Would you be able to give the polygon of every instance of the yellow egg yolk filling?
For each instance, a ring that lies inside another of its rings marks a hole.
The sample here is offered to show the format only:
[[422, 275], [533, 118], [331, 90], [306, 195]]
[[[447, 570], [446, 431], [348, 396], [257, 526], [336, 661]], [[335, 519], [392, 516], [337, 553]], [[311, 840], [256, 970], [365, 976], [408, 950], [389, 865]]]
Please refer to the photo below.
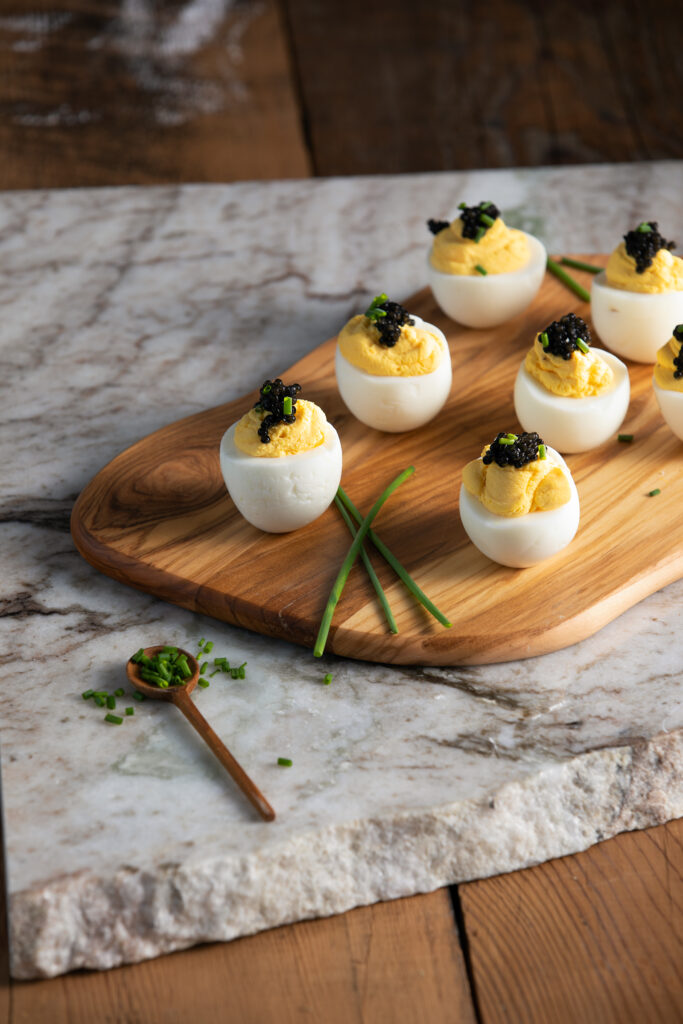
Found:
[[635, 259], [627, 253], [625, 242], [621, 242], [610, 256], [606, 268], [606, 280], [611, 287], [636, 292], [657, 293], [683, 290], [683, 259], [674, 255], [670, 250], [664, 248], [657, 251], [650, 266], [641, 274], [637, 272]]
[[481, 276], [475, 266], [480, 265], [489, 274], [509, 273], [520, 269], [529, 262], [529, 248], [527, 239], [523, 232], [506, 226], [499, 216], [478, 242], [462, 236], [463, 221], [458, 218], [435, 236], [429, 260], [435, 269], [448, 274]]
[[[511, 466], [500, 467], [495, 462], [485, 465], [480, 458], [470, 462], [464, 467], [462, 480], [467, 491], [476, 498], [491, 512], [497, 515], [509, 517], [518, 517], [531, 512], [552, 510], [565, 504], [570, 500], [571, 492], [566, 474], [553, 450], [546, 449], [546, 459], [538, 459], [519, 468]], [[481, 457], [489, 450], [487, 445]]]
[[579, 350], [574, 350], [568, 360], [545, 351], [537, 334], [534, 344], [527, 354], [524, 365], [527, 372], [531, 376], [548, 391], [558, 396], [578, 398], [595, 396], [609, 389], [614, 381], [614, 374], [611, 367], [595, 352], [591, 349], [585, 354]]
[[653, 379], [656, 384], [663, 389], [672, 391], [683, 392], [683, 377], [678, 378], [674, 377], [674, 372], [679, 368], [674, 363], [674, 359], [678, 357], [683, 349], [683, 345], [673, 337], [657, 351], [656, 362]]
[[266, 414], [252, 408], [237, 422], [234, 438], [235, 446], [246, 455], [257, 457], [276, 458], [301, 453], [318, 447], [324, 443], [327, 419], [324, 413], [315, 403], [298, 398], [294, 407], [296, 418], [293, 424], [280, 422], [269, 429], [270, 443], [263, 443], [257, 432]]
[[338, 337], [338, 344], [341, 353], [350, 364], [371, 375], [404, 377], [425, 375], [434, 371], [440, 364], [444, 349], [442, 339], [422, 326], [406, 324], [402, 326], [399, 337], [395, 345], [391, 347], [381, 344], [379, 329], [363, 314], [352, 317], [343, 328]]

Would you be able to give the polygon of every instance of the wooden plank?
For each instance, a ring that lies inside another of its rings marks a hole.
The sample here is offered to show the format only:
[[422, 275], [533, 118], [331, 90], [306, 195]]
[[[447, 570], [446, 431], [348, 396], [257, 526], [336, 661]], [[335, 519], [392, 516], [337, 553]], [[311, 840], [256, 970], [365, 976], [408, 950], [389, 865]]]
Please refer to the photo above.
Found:
[[293, 44], [312, 144], [315, 171], [320, 174], [379, 173], [641, 159], [681, 155], [681, 120], [678, 101], [683, 83], [680, 59], [681, 36], [680, 7], [672, 0], [653, 7], [637, 0], [606, 0], [598, 6], [588, 0], [556, 0], [534, 4], [496, 0], [483, 4], [454, 4], [448, 0], [423, 4], [334, 0], [322, 5], [313, 0], [287, 0]]
[[42, 982], [14, 983], [12, 1024], [90, 1024], [94, 1021], [144, 1022], [148, 1024], [185, 1024], [189, 1021], [229, 1021], [239, 1024], [298, 1024], [320, 1020], [328, 1024], [383, 1024], [457, 1021], [461, 1024], [474, 1024], [474, 1015], [447, 888], [430, 894], [357, 909], [340, 916], [287, 926], [226, 944], [218, 944], [103, 973], [77, 974]]
[[291, 76], [288, 52], [276, 0], [256, 0], [159, 4], [137, 0], [125, 4], [70, 0], [56, 4], [38, 0], [29, 8], [17, 2], [5, 3], [0, 21], [0, 63], [4, 73], [0, 81], [0, 188], [61, 187], [306, 176], [311, 172]]
[[623, 834], [575, 856], [562, 858], [524, 871], [460, 886], [458, 891], [462, 904], [478, 1006], [483, 1024], [526, 1022], [599, 1022], [603, 1024], [649, 1024], [683, 1021], [683, 819], [649, 830]]

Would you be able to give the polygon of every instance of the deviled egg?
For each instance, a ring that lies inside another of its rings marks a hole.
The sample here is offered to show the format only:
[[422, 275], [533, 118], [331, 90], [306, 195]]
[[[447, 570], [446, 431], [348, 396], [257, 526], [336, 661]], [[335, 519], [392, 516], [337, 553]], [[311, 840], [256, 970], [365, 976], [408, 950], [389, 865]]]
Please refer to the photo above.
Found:
[[499, 432], [493, 442], [485, 447], [479, 459], [470, 462], [464, 467], [460, 495], [460, 515], [464, 528], [470, 539], [483, 554], [502, 565], [518, 568], [531, 566], [555, 554], [568, 545], [577, 531], [580, 515], [578, 494], [570, 472], [562, 457], [552, 448], [546, 445], [536, 432], [519, 434]]
[[445, 336], [437, 327], [409, 314], [400, 304], [389, 300], [384, 293], [375, 298], [366, 312], [351, 318], [339, 333], [335, 359], [335, 367], [338, 387], [343, 400], [354, 416], [369, 427], [388, 432], [403, 432], [422, 426], [437, 415], [448, 398], [452, 380], [452, 370], [450, 352]]
[[292, 531], [310, 523], [325, 511], [333, 500], [340, 482], [342, 469], [342, 452], [338, 434], [316, 403], [295, 397], [301, 389], [299, 384], [285, 385], [277, 378], [263, 382], [257, 403], [224, 433], [220, 447], [220, 465], [227, 489], [238, 510], [252, 525], [266, 532], [279, 533]]
[[532, 235], [506, 226], [497, 207], [491, 202], [485, 201], [471, 207], [461, 202], [459, 216], [451, 222], [429, 220], [428, 225], [435, 237], [427, 262], [428, 279], [437, 303], [446, 315], [467, 326], [478, 328], [498, 325], [522, 312], [533, 300], [541, 285], [546, 267], [546, 252], [542, 243]]
[[612, 353], [591, 348], [591, 334], [585, 322], [572, 312], [539, 331], [518, 372], [514, 389], [515, 412], [524, 430], [536, 428], [551, 446], [564, 453], [582, 452], [602, 444], [616, 433], [627, 412], [630, 396], [630, 383], [627, 367]]
[[676, 326], [669, 341], [658, 350], [653, 378], [653, 387], [661, 413], [672, 431], [679, 439], [683, 440], [683, 323]]
[[658, 349], [665, 344], [670, 335], [671, 325], [683, 321], [683, 260], [672, 253], [675, 243], [665, 240], [659, 232], [657, 221], [644, 221], [623, 236], [623, 240], [611, 254], [605, 271], [594, 277], [591, 292], [591, 314], [595, 331], [606, 346], [619, 355], [637, 362], [654, 363]]

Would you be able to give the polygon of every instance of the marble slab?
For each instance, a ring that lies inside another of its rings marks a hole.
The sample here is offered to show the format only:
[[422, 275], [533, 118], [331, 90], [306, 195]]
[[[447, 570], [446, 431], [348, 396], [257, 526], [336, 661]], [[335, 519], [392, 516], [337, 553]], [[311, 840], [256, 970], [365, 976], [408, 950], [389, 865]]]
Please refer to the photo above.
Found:
[[[521, 867], [584, 848], [606, 836], [683, 815], [683, 720], [680, 617], [683, 583], [676, 583], [643, 601], [591, 638], [563, 651], [528, 661], [467, 668], [399, 668], [326, 658], [173, 607], [99, 575], [75, 553], [68, 530], [70, 510], [79, 491], [102, 465], [141, 436], [180, 417], [236, 397], [314, 347], [380, 289], [402, 297], [424, 285], [425, 219], [449, 214], [461, 199], [493, 198], [514, 225], [532, 230], [554, 251], [608, 251], [630, 224], [655, 217], [670, 238], [683, 228], [683, 164], [652, 163], [624, 166], [497, 171], [215, 186], [18, 193], [0, 195], [2, 554], [0, 621], [4, 683], [0, 728], [13, 976], [51, 976], [80, 967], [106, 968], [214, 939], [227, 939], [283, 923]], [[262, 824], [175, 709], [146, 702], [120, 727], [105, 725], [103, 711], [80, 699], [81, 690], [125, 685], [123, 662], [139, 645], [162, 640], [193, 648], [201, 635], [213, 639], [216, 652], [248, 665], [245, 681], [216, 677], [196, 702], [277, 809], [277, 821]], [[293, 759], [290, 769], [276, 765], [279, 755]]]

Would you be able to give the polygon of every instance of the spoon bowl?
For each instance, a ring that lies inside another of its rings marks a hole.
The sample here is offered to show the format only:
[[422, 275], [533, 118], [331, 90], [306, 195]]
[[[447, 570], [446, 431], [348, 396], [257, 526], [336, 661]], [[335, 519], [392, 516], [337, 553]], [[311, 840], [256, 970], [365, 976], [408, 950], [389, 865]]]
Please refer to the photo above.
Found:
[[[275, 813], [272, 807], [255, 784], [243, 769], [197, 708], [190, 696], [199, 681], [200, 668], [198, 660], [188, 652], [177, 647], [178, 652], [185, 655], [192, 674], [183, 684], [164, 688], [145, 681], [140, 677], [140, 666], [130, 658], [127, 663], [126, 670], [128, 679], [132, 686], [146, 697], [173, 702], [201, 736], [247, 798], [266, 821], [274, 821]], [[145, 648], [143, 652], [149, 659], [164, 650], [164, 644]]]

